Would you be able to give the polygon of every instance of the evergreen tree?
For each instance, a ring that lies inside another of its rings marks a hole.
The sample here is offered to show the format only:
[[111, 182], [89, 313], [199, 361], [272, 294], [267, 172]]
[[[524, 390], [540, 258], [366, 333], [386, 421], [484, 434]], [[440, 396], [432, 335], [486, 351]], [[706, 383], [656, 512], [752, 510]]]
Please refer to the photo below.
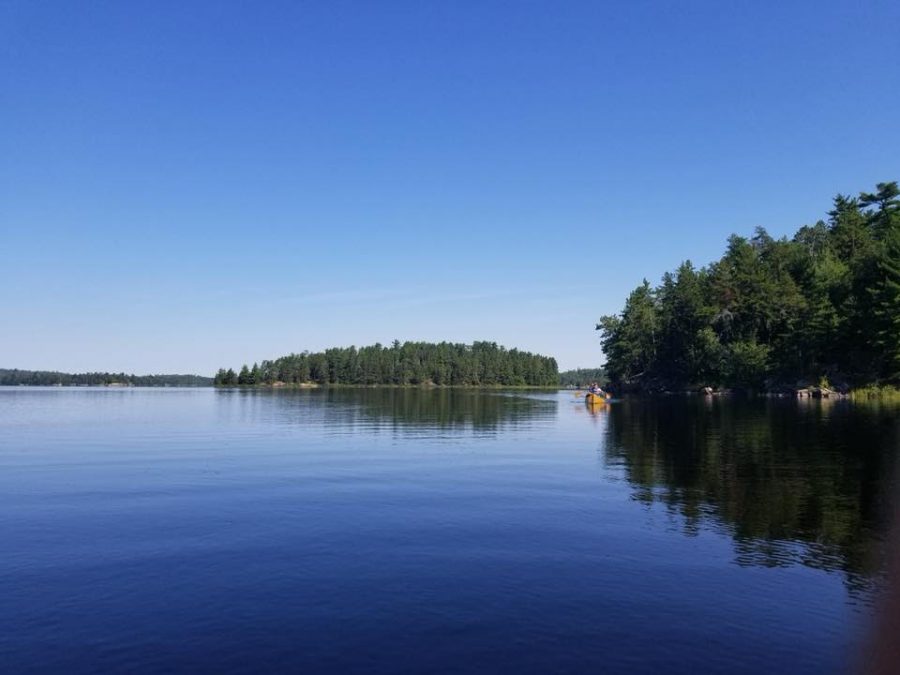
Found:
[[893, 381], [900, 381], [900, 226], [894, 226], [887, 235], [883, 251], [880, 257], [878, 265], [880, 276], [878, 283], [872, 290], [874, 301], [875, 334], [874, 341], [881, 348], [884, 374]]
[[611, 316], [602, 317], [596, 328], [601, 332], [601, 340], [608, 359], [608, 370], [610, 377], [614, 380], [622, 379], [631, 380], [639, 378], [651, 371], [656, 362], [658, 323], [655, 294], [646, 280], [629, 295], [621, 317]]
[[645, 282], [630, 294], [620, 315], [602, 317], [599, 323], [607, 371], [614, 384], [656, 388], [722, 384], [750, 388], [784, 385], [826, 377], [848, 383], [869, 383], [886, 378], [900, 381], [900, 203], [900, 190], [895, 182], [879, 183], [873, 193], [864, 192], [857, 198], [837, 194], [828, 221], [802, 227], [792, 239], [775, 239], [760, 227], [750, 239], [732, 235], [722, 258], [697, 272], [687, 261], [674, 273], [666, 273], [657, 289]]
[[247, 385], [252, 384], [251, 380], [250, 371], [247, 365], [245, 363], [240, 370], [237, 381], [237, 385]]
[[[472, 386], [556, 386], [558, 382], [558, 367], [554, 359], [513, 349], [509, 350], [495, 343], [479, 342], [469, 345], [444, 342], [437, 344], [417, 342], [400, 343], [396, 341], [389, 348], [379, 344], [365, 347], [331, 348], [319, 353], [292, 354], [271, 361], [267, 360], [250, 368], [244, 366], [236, 379], [241, 385], [270, 384], [276, 381], [299, 384], [303, 383], [372, 385], [377, 384], [422, 384]], [[228, 371], [220, 371], [216, 378], [216, 384], [227, 385], [233, 383], [227, 376]]]
[[861, 193], [859, 200], [862, 207], [873, 206], [877, 208], [869, 212], [869, 219], [877, 236], [881, 238], [886, 237], [900, 208], [900, 189], [897, 182], [877, 183], [875, 193]]

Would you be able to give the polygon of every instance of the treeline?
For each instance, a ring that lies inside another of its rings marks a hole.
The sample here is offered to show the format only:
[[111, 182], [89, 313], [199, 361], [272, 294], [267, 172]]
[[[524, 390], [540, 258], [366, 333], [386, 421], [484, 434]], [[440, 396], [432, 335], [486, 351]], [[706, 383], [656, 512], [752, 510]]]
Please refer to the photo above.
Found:
[[443, 386], [557, 386], [559, 379], [556, 359], [513, 349], [507, 349], [492, 342], [476, 342], [471, 345], [448, 343], [403, 342], [395, 341], [389, 347], [378, 344], [365, 347], [334, 348], [314, 353], [305, 352], [243, 366], [239, 371], [220, 369], [215, 377], [215, 384], [223, 386], [242, 385], [302, 384], [313, 383], [323, 385], [408, 385], [431, 384]]
[[32, 386], [89, 386], [116, 385], [146, 387], [176, 386], [181, 387], [210, 386], [213, 382], [212, 378], [187, 374], [159, 375], [139, 375], [120, 373], [97, 372], [72, 374], [53, 371], [34, 371], [14, 369], [0, 369], [0, 385], [5, 386], [27, 385]]
[[560, 372], [560, 386], [565, 387], [586, 387], [595, 382], [604, 387], [608, 381], [604, 368], [582, 368]]
[[723, 258], [699, 271], [686, 261], [673, 273], [666, 273], [654, 289], [646, 280], [630, 294], [620, 315], [602, 317], [596, 328], [601, 332], [607, 372], [613, 382], [623, 387], [648, 390], [705, 385], [754, 389], [788, 387], [806, 383], [846, 386], [900, 381], [900, 192], [896, 182], [878, 184], [875, 192], [852, 197], [838, 194], [826, 221], [803, 227], [791, 238], [774, 239], [760, 227], [750, 239], [732, 235]]

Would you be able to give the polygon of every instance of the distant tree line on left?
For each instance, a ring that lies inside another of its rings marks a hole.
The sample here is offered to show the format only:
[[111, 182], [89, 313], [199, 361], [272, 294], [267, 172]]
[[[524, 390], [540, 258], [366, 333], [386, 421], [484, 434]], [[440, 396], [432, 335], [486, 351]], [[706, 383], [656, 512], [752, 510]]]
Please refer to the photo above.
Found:
[[212, 378], [188, 374], [172, 374], [138, 375], [122, 373], [97, 372], [81, 373], [66, 373], [54, 371], [35, 371], [15, 369], [0, 369], [0, 386], [96, 386], [121, 385], [141, 387], [186, 387], [209, 386], [213, 383]]

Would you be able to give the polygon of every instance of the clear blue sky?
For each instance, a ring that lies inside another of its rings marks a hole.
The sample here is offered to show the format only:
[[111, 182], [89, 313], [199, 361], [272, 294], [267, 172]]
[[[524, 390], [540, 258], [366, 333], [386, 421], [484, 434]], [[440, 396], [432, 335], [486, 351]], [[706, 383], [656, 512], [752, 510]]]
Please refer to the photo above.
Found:
[[0, 368], [200, 373], [304, 349], [409, 339], [466, 341], [485, 339], [555, 355], [563, 367], [598, 365], [603, 359], [593, 327], [598, 316], [619, 310], [627, 292], [646, 276], [652, 281], [687, 257], [701, 265], [719, 256], [727, 236], [762, 225], [779, 236], [824, 216], [833, 194], [871, 188], [876, 181], [900, 179], [900, 3], [894, 2], [289, 2], [24, 2], [0, 2]]

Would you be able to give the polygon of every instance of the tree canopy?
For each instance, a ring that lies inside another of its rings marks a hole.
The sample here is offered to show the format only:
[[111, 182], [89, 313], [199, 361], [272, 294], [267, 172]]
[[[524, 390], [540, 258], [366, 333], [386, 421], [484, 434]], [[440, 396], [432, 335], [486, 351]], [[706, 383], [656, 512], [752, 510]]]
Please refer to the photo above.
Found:
[[457, 386], [557, 386], [559, 379], [557, 363], [553, 358], [514, 349], [507, 349], [492, 342], [475, 342], [470, 345], [445, 342], [437, 343], [394, 341], [389, 347], [379, 344], [363, 347], [333, 348], [314, 353], [304, 352], [242, 366], [238, 372], [223, 368], [216, 374], [215, 383], [222, 386], [243, 385], [299, 384], [314, 383], [322, 385], [408, 385], [427, 384]]
[[9, 386], [25, 385], [40, 386], [91, 386], [114, 385], [141, 386], [208, 386], [212, 384], [212, 378], [189, 374], [157, 375], [139, 375], [120, 373], [97, 372], [72, 374], [53, 371], [34, 371], [14, 369], [0, 369], [0, 385]]
[[608, 381], [606, 374], [603, 368], [582, 368], [560, 372], [559, 383], [561, 387], [585, 387], [595, 382], [604, 387]]
[[900, 383], [900, 189], [896, 182], [879, 183], [873, 193], [863, 192], [858, 197], [836, 195], [827, 220], [801, 227], [792, 238], [774, 239], [761, 227], [749, 238], [732, 235], [721, 259], [699, 270], [686, 260], [673, 272], [667, 272], [655, 288], [646, 279], [629, 295], [620, 314], [602, 317], [597, 324], [606, 358], [606, 372], [616, 385], [647, 390], [701, 385], [755, 388], [786, 386], [823, 380], [848, 384]]

